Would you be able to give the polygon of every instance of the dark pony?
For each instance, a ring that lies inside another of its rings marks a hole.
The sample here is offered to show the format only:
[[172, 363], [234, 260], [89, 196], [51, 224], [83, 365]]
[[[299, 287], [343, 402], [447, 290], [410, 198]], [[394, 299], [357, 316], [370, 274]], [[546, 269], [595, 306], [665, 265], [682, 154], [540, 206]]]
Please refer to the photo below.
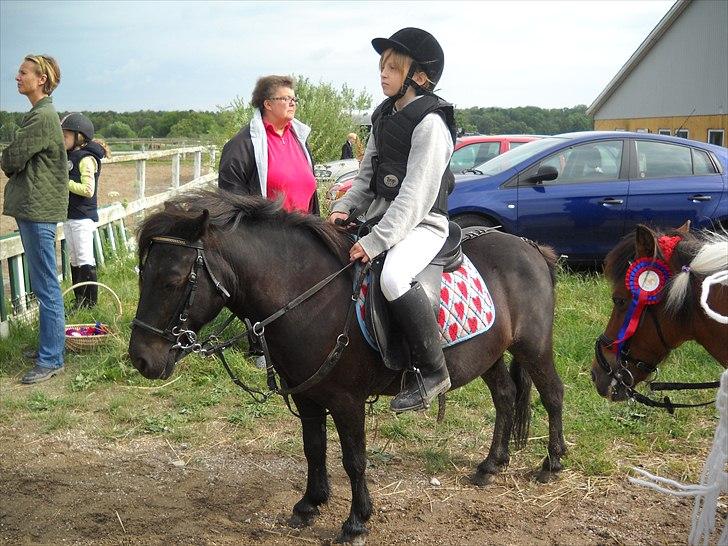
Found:
[[[180, 197], [144, 222], [139, 233], [140, 297], [128, 350], [133, 364], [147, 378], [168, 378], [184, 352], [175, 341], [181, 329], [195, 333], [227, 306], [235, 316], [261, 322], [347, 263], [350, 241], [344, 231], [316, 217], [282, 212], [279, 205], [258, 197], [240, 196], [220, 191], [197, 193]], [[554, 368], [552, 341], [555, 255], [553, 251], [516, 237], [494, 231], [464, 242], [463, 249], [486, 280], [495, 305], [497, 319], [489, 331], [445, 350], [453, 389], [481, 376], [491, 392], [496, 412], [491, 448], [471, 479], [482, 486], [509, 464], [509, 442], [512, 436], [519, 447], [527, 442], [531, 383], [535, 384], [549, 417], [548, 454], [537, 477], [544, 482], [560, 470], [565, 447], [562, 429], [563, 385]], [[341, 528], [340, 541], [362, 540], [373, 509], [366, 482], [365, 403], [369, 396], [397, 394], [402, 374], [387, 369], [354, 324], [350, 331], [350, 341], [336, 366], [315, 386], [292, 396], [301, 418], [304, 448], [308, 469], [305, 494], [293, 509], [292, 525], [308, 525], [330, 496], [326, 464], [326, 418], [331, 414], [341, 441], [343, 465], [351, 482], [351, 512]], [[321, 291], [265, 326], [265, 336], [275, 370], [289, 387], [296, 387], [316, 374], [345, 326], [355, 274], [350, 269], [337, 277]], [[506, 350], [513, 356], [510, 369], [503, 360]]]
[[[728, 271], [728, 235], [724, 233], [690, 231], [687, 223], [679, 228], [663, 231], [640, 225], [623, 239], [606, 257], [604, 266], [605, 274], [612, 286], [613, 309], [604, 333], [597, 341], [595, 359], [592, 365], [592, 379], [599, 394], [615, 401], [622, 400], [634, 395], [633, 387], [648, 377], [674, 348], [691, 339], [702, 345], [723, 367], [728, 367], [728, 325], [711, 318], [701, 306], [700, 299], [705, 278], [721, 271]], [[632, 312], [634, 295], [627, 286], [626, 278], [631, 266], [641, 260], [647, 264], [664, 264], [667, 272], [665, 285], [656, 292], [654, 303], [644, 307], [633, 334], [622, 341], [622, 348], [617, 350], [619, 332], [624, 330], [625, 318]], [[728, 287], [724, 281], [713, 286], [707, 296], [708, 308], [720, 315], [728, 315]]]

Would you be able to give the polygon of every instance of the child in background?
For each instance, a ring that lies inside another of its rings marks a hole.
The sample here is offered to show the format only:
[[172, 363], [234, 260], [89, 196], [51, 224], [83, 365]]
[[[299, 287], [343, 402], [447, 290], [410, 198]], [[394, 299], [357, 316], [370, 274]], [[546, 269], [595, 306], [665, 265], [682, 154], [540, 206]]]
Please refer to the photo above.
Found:
[[[69, 256], [73, 284], [97, 280], [96, 267], [93, 245], [94, 232], [98, 221], [97, 202], [98, 182], [101, 170], [101, 158], [111, 155], [104, 141], [93, 140], [94, 130], [92, 122], [81, 113], [70, 113], [61, 122], [65, 145], [68, 155], [69, 179], [68, 185], [69, 193], [68, 219], [64, 224], [64, 230]], [[85, 307], [93, 307], [97, 301], [98, 289], [97, 285], [86, 285], [74, 289], [75, 299], [74, 308]]]

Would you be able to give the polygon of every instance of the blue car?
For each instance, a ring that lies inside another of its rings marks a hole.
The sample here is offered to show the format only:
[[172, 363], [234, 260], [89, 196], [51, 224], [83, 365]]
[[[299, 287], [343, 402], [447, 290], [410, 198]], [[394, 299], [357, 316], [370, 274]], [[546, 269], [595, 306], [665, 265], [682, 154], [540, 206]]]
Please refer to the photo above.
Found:
[[665, 227], [678, 227], [689, 219], [693, 228], [728, 228], [728, 149], [682, 138], [642, 133], [593, 131], [563, 134], [532, 141], [456, 176], [455, 188], [449, 198], [450, 217], [462, 226], [481, 225], [501, 226], [503, 231], [551, 245], [570, 262], [599, 262], [616, 244], [620, 238], [640, 223]]

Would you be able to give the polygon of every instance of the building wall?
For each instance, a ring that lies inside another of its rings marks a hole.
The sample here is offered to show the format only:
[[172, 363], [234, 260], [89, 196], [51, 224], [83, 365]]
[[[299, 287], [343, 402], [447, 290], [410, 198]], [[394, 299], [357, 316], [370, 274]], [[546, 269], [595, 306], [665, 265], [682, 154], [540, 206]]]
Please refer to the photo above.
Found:
[[686, 119], [686, 115], [667, 117], [648, 117], [613, 119], [594, 119], [594, 130], [617, 130], [636, 131], [646, 129], [650, 133], [658, 133], [660, 129], [669, 129], [671, 135], [675, 135], [676, 130], [680, 128], [688, 130], [688, 139], [704, 142], [708, 142], [708, 129], [722, 129], [724, 133], [723, 138], [723, 146], [728, 147], [728, 114], [721, 115], [691, 116]]
[[688, 115], [699, 116], [728, 113], [728, 1], [693, 0], [679, 17], [659, 39], [621, 84], [594, 114], [595, 120], [610, 120], [628, 118], [683, 117], [678, 124]]

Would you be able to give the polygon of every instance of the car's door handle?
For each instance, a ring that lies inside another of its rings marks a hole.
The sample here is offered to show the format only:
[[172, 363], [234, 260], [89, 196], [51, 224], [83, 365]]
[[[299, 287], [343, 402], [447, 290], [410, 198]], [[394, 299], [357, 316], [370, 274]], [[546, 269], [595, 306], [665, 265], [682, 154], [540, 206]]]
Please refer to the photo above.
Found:
[[623, 200], [621, 199], [609, 198], [605, 198], [601, 200], [601, 204], [606, 205], [619, 205], [623, 204]]
[[709, 201], [711, 200], [711, 196], [707, 195], [696, 194], [691, 196], [688, 199], [693, 202], [700, 202]]

